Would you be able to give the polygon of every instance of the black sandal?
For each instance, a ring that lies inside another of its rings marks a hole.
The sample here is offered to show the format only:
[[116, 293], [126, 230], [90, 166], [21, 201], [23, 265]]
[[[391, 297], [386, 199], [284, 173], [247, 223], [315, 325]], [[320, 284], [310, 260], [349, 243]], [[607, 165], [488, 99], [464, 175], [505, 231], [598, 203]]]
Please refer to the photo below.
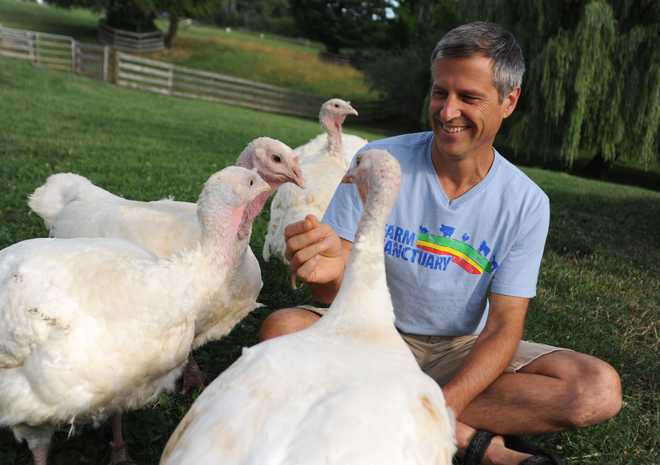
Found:
[[481, 465], [485, 453], [496, 434], [485, 430], [477, 430], [464, 452], [463, 461], [463, 465]]
[[[505, 440], [505, 447], [523, 453], [531, 454], [531, 456], [520, 463], [520, 465], [566, 465], [565, 461], [558, 455], [548, 452], [525, 441], [521, 438], [516, 436], [504, 436]], [[477, 430], [465, 451], [463, 458], [463, 465], [481, 465], [485, 453], [496, 434], [485, 430]]]
[[530, 443], [518, 436], [505, 435], [504, 438], [506, 447], [513, 450], [524, 453], [533, 455], [519, 464], [521, 465], [566, 465], [565, 460], [557, 454], [541, 449], [541, 448]]

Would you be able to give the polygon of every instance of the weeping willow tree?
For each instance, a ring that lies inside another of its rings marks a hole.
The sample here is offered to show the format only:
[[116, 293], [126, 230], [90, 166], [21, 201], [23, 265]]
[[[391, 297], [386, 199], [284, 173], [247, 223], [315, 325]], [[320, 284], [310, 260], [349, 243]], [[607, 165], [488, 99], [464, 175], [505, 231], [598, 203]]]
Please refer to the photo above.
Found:
[[521, 104], [512, 121], [507, 143], [514, 151], [530, 157], [541, 157], [545, 160], [558, 157], [566, 167], [572, 168], [578, 158], [590, 158], [588, 166], [596, 174], [603, 175], [613, 162], [620, 159], [636, 160], [646, 166], [659, 158], [660, 100], [660, 3], [655, 0], [600, 0], [582, 1], [570, 0], [516, 1], [468, 0], [462, 4], [466, 20], [486, 19], [498, 22], [511, 30], [522, 43], [528, 63]]

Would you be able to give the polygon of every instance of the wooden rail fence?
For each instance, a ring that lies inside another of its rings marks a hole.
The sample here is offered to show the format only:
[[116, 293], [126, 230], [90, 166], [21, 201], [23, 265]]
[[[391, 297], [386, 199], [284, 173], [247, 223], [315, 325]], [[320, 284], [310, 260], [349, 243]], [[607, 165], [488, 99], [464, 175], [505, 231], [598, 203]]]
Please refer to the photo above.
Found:
[[[321, 104], [329, 98], [312, 94], [260, 83], [217, 73], [208, 72], [119, 52], [116, 53], [116, 83], [121, 86], [173, 96], [217, 102], [282, 114], [312, 118], [316, 118]], [[359, 110], [358, 122], [369, 122], [393, 116], [396, 109], [394, 103], [385, 101], [371, 102], [361, 102], [353, 101], [353, 105]]]
[[220, 74], [198, 70], [134, 56], [118, 52], [117, 57], [117, 84], [123, 86], [180, 97], [212, 101], [290, 115], [307, 116], [317, 114], [323, 98], [315, 95], [284, 89], [278, 87]]
[[81, 43], [70, 37], [30, 31], [26, 31], [0, 27], [0, 56], [4, 56], [25, 59], [37, 64], [60, 70], [70, 71], [101, 80], [109, 80], [110, 48], [93, 44]]
[[144, 33], [137, 33], [116, 29], [109, 26], [101, 19], [98, 26], [98, 38], [101, 43], [112, 46], [116, 49], [124, 52], [137, 53], [152, 52], [164, 49], [164, 34], [160, 31], [156, 31]]
[[[189, 68], [125, 53], [108, 46], [80, 43], [70, 37], [0, 27], [0, 55], [29, 60], [33, 63], [80, 74], [96, 79], [110, 81], [123, 87], [179, 97], [216, 102], [276, 113], [311, 118], [317, 118], [320, 106], [328, 97], [288, 89], [216, 73]], [[390, 117], [396, 112], [394, 103], [386, 101], [357, 102], [352, 102], [359, 112], [358, 122], [369, 122]]]

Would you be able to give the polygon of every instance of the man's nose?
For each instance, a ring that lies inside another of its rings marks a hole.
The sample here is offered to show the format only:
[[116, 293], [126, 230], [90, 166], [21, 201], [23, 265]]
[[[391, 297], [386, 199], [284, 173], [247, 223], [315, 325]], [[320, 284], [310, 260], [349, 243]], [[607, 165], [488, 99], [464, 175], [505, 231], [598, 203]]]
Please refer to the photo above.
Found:
[[446, 122], [458, 117], [461, 115], [460, 108], [460, 103], [456, 97], [451, 95], [448, 95], [444, 102], [440, 114], [442, 122]]

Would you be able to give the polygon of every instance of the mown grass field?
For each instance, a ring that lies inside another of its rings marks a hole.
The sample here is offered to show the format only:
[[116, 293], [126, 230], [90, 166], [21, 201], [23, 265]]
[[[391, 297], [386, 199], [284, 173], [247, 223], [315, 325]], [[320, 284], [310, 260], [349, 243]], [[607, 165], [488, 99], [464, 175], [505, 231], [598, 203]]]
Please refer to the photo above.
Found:
[[[249, 139], [264, 135], [278, 138], [294, 147], [319, 133], [318, 123], [224, 106], [134, 92], [63, 73], [53, 72], [14, 60], [0, 58], [0, 183], [5, 189], [0, 201], [0, 248], [27, 238], [44, 236], [46, 232], [37, 216], [29, 212], [25, 198], [51, 174], [68, 170], [85, 176], [100, 186], [125, 197], [146, 200], [172, 196], [180, 200], [195, 201], [202, 183], [211, 173], [232, 162]], [[540, 279], [538, 297], [531, 303], [526, 338], [573, 348], [606, 359], [619, 370], [623, 378], [625, 407], [615, 419], [597, 427], [545, 437], [543, 442], [569, 458], [569, 464], [657, 465], [660, 461], [660, 403], [658, 397], [658, 323], [660, 319], [660, 192], [582, 179], [570, 175], [533, 168], [524, 169], [550, 196], [552, 208], [551, 228]], [[247, 317], [230, 335], [197, 351], [194, 355], [211, 380], [239, 356], [241, 347], [254, 344], [259, 323], [273, 309], [310, 300], [306, 291], [290, 291], [285, 268], [277, 263], [261, 264], [265, 283], [260, 299], [266, 306]], [[158, 405], [126, 415], [125, 432], [134, 459], [141, 465], [156, 464], [165, 442], [193, 400], [177, 394], [162, 396]], [[50, 465], [102, 464], [108, 461], [109, 427], [83, 427], [68, 441], [65, 428], [54, 437]], [[8, 429], [0, 430], [0, 464], [31, 464], [27, 447], [16, 443]], [[256, 255], [260, 257], [268, 211], [257, 219], [251, 242]], [[346, 129], [373, 140], [384, 135]]]
[[[348, 100], [373, 100], [378, 98], [377, 94], [369, 89], [362, 73], [352, 67], [321, 61], [318, 55], [321, 46], [312, 44], [307, 45], [267, 35], [263, 37], [257, 33], [234, 31], [228, 32], [217, 27], [195, 25], [188, 27], [181, 27], [177, 39], [176, 46], [172, 49], [146, 55], [152, 58], [194, 68], [231, 75], [264, 83], [305, 91], [325, 96], [339, 96]], [[96, 26], [100, 15], [87, 10], [39, 6], [35, 3], [12, 0], [0, 0], [0, 24], [9, 27], [72, 36], [81, 41], [96, 43]], [[160, 28], [166, 31], [166, 23], [158, 22]]]

